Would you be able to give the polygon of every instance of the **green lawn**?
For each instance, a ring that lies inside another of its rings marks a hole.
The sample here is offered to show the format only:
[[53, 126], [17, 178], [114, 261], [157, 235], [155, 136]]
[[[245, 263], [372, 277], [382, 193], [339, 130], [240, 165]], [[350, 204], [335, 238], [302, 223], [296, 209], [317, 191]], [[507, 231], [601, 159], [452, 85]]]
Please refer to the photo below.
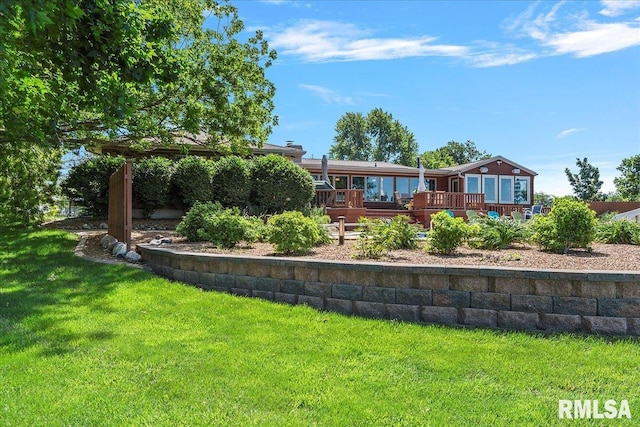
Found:
[[[571, 425], [636, 425], [640, 416], [640, 341], [564, 335], [546, 336], [478, 330], [465, 330], [344, 317], [299, 306], [292, 306], [210, 292], [158, 278], [143, 271], [119, 265], [94, 264], [72, 255], [76, 237], [62, 231], [0, 231], [0, 424], [25, 426], [64, 425], [211, 425], [336, 426], [407, 425], [460, 426]], [[633, 419], [580, 421], [558, 419], [558, 399], [628, 399]]]

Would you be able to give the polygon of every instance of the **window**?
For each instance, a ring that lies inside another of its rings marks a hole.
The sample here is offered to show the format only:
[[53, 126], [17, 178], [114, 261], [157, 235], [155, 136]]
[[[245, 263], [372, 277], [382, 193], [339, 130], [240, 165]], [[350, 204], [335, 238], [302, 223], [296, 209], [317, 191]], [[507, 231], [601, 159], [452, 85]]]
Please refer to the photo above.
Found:
[[352, 177], [352, 184], [351, 188], [354, 189], [364, 189], [365, 187], [365, 178], [360, 176], [355, 176], [357, 177]]
[[500, 176], [499, 181], [499, 187], [500, 185], [499, 194], [499, 203], [509, 204], [513, 203], [514, 199], [514, 180], [512, 176]]
[[497, 203], [497, 186], [498, 188], [497, 176], [493, 175], [482, 175], [482, 184], [485, 202], [490, 203]]
[[348, 177], [346, 176], [335, 176], [334, 183], [334, 188], [337, 189], [347, 189], [348, 187]]
[[465, 176], [465, 192], [468, 193], [481, 193], [480, 186], [480, 175], [476, 175], [470, 174]]
[[407, 197], [411, 197], [411, 194], [409, 188], [409, 178], [405, 177], [397, 177], [396, 180], [396, 190], [400, 195], [400, 197], [407, 198]]
[[529, 193], [530, 184], [530, 177], [515, 177], [514, 188], [514, 203], [519, 204], [531, 204], [530, 197], [529, 198], [530, 192]]
[[434, 179], [425, 179], [426, 187], [428, 191], [436, 191], [436, 180]]
[[393, 193], [394, 193], [394, 177], [381, 177], [380, 179], [381, 187], [382, 191], [380, 199], [382, 201], [394, 201]]
[[379, 177], [366, 177], [365, 201], [376, 201], [380, 200], [381, 192]]

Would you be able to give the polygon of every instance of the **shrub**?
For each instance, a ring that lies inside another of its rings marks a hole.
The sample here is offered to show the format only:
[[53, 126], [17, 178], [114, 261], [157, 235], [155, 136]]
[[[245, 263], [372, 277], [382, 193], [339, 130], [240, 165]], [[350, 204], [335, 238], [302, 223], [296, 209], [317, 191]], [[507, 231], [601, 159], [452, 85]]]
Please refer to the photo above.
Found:
[[110, 176], [120, 168], [125, 162], [124, 156], [116, 156], [104, 155], [90, 158], [71, 168], [68, 175], [62, 182], [61, 187], [64, 195], [75, 202], [82, 205], [87, 213], [97, 217], [106, 218], [108, 214], [109, 192], [109, 182]]
[[417, 234], [418, 230], [414, 225], [410, 223], [410, 218], [405, 215], [399, 215], [394, 217], [391, 221], [381, 223], [375, 226], [373, 236], [379, 243], [389, 250], [402, 249], [413, 249], [417, 248], [418, 244]]
[[248, 243], [258, 242], [262, 242], [267, 241], [268, 237], [268, 228], [263, 219], [259, 217], [253, 216], [246, 216], [245, 218], [249, 223], [249, 227], [247, 231], [247, 238], [245, 241]]
[[174, 171], [171, 178], [171, 192], [175, 206], [187, 210], [193, 206], [197, 201], [204, 202], [213, 201], [213, 195], [211, 182], [212, 172], [212, 161], [196, 156], [188, 156], [181, 159], [176, 163]]
[[133, 165], [133, 195], [136, 200], [141, 203], [144, 218], [149, 218], [156, 209], [166, 206], [169, 202], [169, 191], [171, 178], [174, 164], [168, 159], [161, 157], [150, 157], [135, 162]]
[[617, 220], [609, 219], [598, 223], [596, 234], [596, 240], [604, 243], [615, 244], [640, 244], [640, 224], [625, 219], [623, 220]]
[[277, 213], [285, 211], [301, 211], [308, 208], [314, 194], [314, 183], [310, 174], [305, 170], [291, 161], [283, 157], [275, 155], [269, 155], [256, 158], [251, 162], [250, 167], [251, 181], [250, 202], [259, 213]]
[[428, 252], [440, 254], [451, 254], [462, 244], [464, 240], [469, 234], [469, 227], [461, 217], [452, 218], [447, 212], [441, 211], [431, 216], [433, 228], [428, 234], [426, 248]]
[[207, 224], [207, 217], [214, 213], [222, 210], [223, 208], [219, 203], [207, 202], [196, 202], [186, 214], [176, 228], [177, 233], [185, 237], [190, 241], [198, 241], [205, 240], [199, 231], [205, 228]]
[[236, 156], [227, 156], [213, 163], [212, 174], [212, 192], [214, 200], [220, 202], [223, 206], [228, 207], [236, 206], [241, 207], [245, 207], [248, 203], [250, 188], [250, 177], [249, 168], [246, 161]]
[[200, 239], [209, 241], [219, 247], [230, 249], [234, 247], [241, 241], [253, 242], [254, 236], [249, 231], [252, 225], [250, 221], [241, 215], [240, 211], [237, 207], [221, 210], [215, 210], [209, 213], [204, 216], [204, 226], [197, 231], [198, 235]]
[[479, 220], [469, 228], [469, 232], [471, 239], [469, 242], [470, 246], [481, 249], [488, 249], [493, 250], [506, 248], [517, 242], [522, 241], [524, 237], [524, 228], [521, 222], [508, 218], [491, 218], [487, 217]]
[[359, 259], [378, 259], [384, 256], [388, 251], [387, 247], [382, 243], [380, 238], [376, 238], [377, 232], [384, 224], [382, 220], [378, 219], [363, 218], [358, 219], [359, 225], [358, 230], [360, 234], [357, 239], [354, 246], [354, 253], [352, 254], [352, 258]]
[[594, 211], [590, 210], [587, 203], [564, 197], [555, 199], [550, 213], [546, 216], [536, 214], [531, 225], [532, 233], [531, 240], [545, 250], [562, 253], [566, 253], [572, 248], [583, 248], [590, 250], [590, 245], [595, 239], [597, 223]]
[[295, 211], [291, 211], [276, 215], [269, 219], [268, 224], [269, 229], [268, 236], [268, 241], [273, 244], [277, 253], [301, 254], [309, 252], [312, 247], [320, 242], [320, 236], [319, 225], [312, 219], [304, 216], [301, 212]]

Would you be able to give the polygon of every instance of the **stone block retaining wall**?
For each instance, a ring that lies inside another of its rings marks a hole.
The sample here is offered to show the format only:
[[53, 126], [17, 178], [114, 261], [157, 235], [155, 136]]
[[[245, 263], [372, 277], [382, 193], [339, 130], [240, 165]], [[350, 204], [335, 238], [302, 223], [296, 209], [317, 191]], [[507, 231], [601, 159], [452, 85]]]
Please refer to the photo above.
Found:
[[145, 262], [156, 274], [206, 289], [294, 304], [307, 304], [317, 309], [367, 317], [457, 326], [468, 326], [551, 332], [580, 332], [640, 336], [640, 272], [589, 272], [546, 270], [529, 270], [514, 268], [404, 265], [353, 262], [349, 263], [270, 257], [258, 257], [187, 253], [159, 247], [145, 245], [138, 246]]

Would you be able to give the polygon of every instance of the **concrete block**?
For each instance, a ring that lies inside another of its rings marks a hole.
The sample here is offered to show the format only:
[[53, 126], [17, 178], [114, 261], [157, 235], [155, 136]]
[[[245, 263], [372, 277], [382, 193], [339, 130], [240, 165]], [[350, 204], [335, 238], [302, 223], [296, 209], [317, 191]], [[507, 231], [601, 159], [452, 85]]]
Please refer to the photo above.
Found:
[[353, 315], [353, 303], [351, 300], [330, 298], [325, 298], [325, 310], [335, 312], [346, 315]]
[[294, 294], [285, 293], [279, 292], [274, 292], [274, 301], [285, 303], [289, 304], [294, 305], [298, 303], [298, 295]]
[[640, 336], [640, 318], [627, 318], [627, 334], [633, 336]]
[[324, 299], [321, 297], [305, 295], [301, 295], [299, 296], [298, 297], [298, 304], [302, 304], [307, 305], [318, 310], [323, 310], [324, 308]]
[[273, 301], [274, 299], [274, 292], [270, 291], [260, 290], [254, 290], [250, 292], [252, 292], [252, 296], [255, 297], [267, 300]]
[[257, 278], [252, 276], [236, 276], [235, 279], [235, 287], [253, 290], [254, 289], [256, 289], [256, 284]]
[[418, 289], [437, 290], [449, 290], [449, 276], [444, 274], [440, 275], [429, 275], [423, 274], [418, 276]]
[[466, 308], [470, 307], [470, 292], [464, 291], [456, 291], [434, 290], [432, 294], [432, 301], [434, 306], [444, 306], [451, 307]]
[[471, 308], [497, 310], [510, 310], [511, 306], [511, 299], [509, 294], [501, 293], [475, 292], [471, 292]]
[[362, 300], [363, 288], [361, 285], [335, 284], [332, 287], [332, 298], [355, 300]]
[[581, 315], [576, 315], [554, 314], [548, 313], [541, 313], [539, 327], [545, 331], [554, 332], [574, 332], [582, 329]]
[[420, 305], [424, 306], [428, 305], [432, 305], [432, 291], [423, 289], [396, 289], [396, 304], [416, 305]]
[[511, 297], [511, 310], [520, 312], [543, 313], [549, 313], [553, 312], [553, 298], [550, 296], [526, 295], [517, 295], [513, 294]]
[[478, 292], [488, 292], [488, 277], [484, 276], [459, 276], [451, 275], [450, 278], [450, 289], [453, 290], [463, 291]]
[[216, 286], [225, 287], [229, 288], [236, 287], [235, 284], [235, 276], [227, 274], [216, 274]]
[[279, 292], [280, 290], [280, 280], [278, 279], [267, 277], [257, 277], [255, 283], [255, 289], [264, 291]]
[[579, 291], [578, 294], [580, 296], [590, 298], [616, 298], [616, 282], [594, 282], [582, 281], [577, 286]]
[[389, 315], [386, 306], [382, 303], [372, 302], [358, 301], [354, 301], [354, 314], [359, 316], [371, 318], [375, 318], [388, 319]]
[[247, 296], [247, 297], [251, 296], [251, 292], [253, 292], [249, 289], [237, 288], [231, 288], [229, 292], [232, 294], [240, 296]]
[[583, 327], [587, 332], [610, 335], [625, 335], [627, 332], [627, 318], [613, 317], [587, 316], [583, 316]]
[[524, 312], [506, 311], [499, 311], [497, 317], [498, 326], [504, 328], [518, 330], [536, 330], [539, 322], [539, 314], [537, 313]]
[[284, 293], [291, 294], [295, 294], [299, 295], [304, 293], [305, 282], [301, 280], [281, 280], [280, 285], [280, 291]]
[[615, 317], [633, 317], [637, 318], [640, 317], [640, 298], [625, 298], [621, 299], [598, 299], [598, 313], [600, 316]]
[[209, 289], [215, 286], [215, 273], [201, 273], [200, 276], [199, 282], [204, 289]]
[[459, 312], [459, 316], [460, 322], [466, 325], [486, 327], [497, 327], [497, 311], [495, 310], [480, 309], [470, 308], [462, 308]]
[[421, 318], [422, 322], [429, 323], [441, 324], [446, 325], [458, 325], [458, 310], [454, 307], [444, 307], [426, 306], [422, 307], [421, 314]]
[[553, 297], [553, 312], [559, 314], [595, 315], [597, 314], [597, 299], [593, 298], [571, 297]]
[[331, 297], [331, 284], [327, 283], [317, 282], [305, 282], [304, 291], [305, 295], [319, 297]]
[[395, 288], [390, 288], [378, 287], [364, 286], [362, 300], [365, 301], [385, 303], [395, 303]]
[[568, 297], [573, 295], [573, 286], [571, 281], [567, 280], [548, 280], [538, 279], [534, 281], [534, 293], [537, 295], [542, 295], [557, 296]]
[[397, 320], [409, 322], [420, 322], [420, 306], [416, 305], [392, 304], [386, 304], [387, 309], [391, 320]]

